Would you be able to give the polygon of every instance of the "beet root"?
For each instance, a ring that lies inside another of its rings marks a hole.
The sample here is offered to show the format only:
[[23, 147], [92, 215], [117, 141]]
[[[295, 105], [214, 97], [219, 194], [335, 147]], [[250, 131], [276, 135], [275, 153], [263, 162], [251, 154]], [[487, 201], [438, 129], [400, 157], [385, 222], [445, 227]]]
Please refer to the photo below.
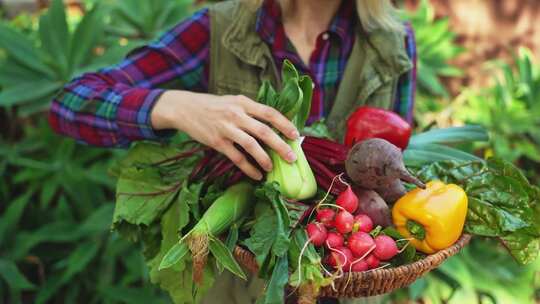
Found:
[[412, 183], [421, 188], [425, 188], [424, 184], [410, 173], [405, 167], [403, 161], [403, 157], [400, 149], [386, 140], [377, 138], [373, 138], [357, 143], [349, 152], [345, 165], [347, 174], [355, 184], [363, 188], [372, 190], [391, 185], [397, 179]]
[[361, 189], [355, 186], [354, 190], [359, 199], [359, 204], [357, 212], [368, 215], [372, 219], [374, 226], [379, 225], [383, 227], [387, 227], [392, 225], [392, 220], [391, 213], [390, 209], [385, 201], [381, 197], [378, 193], [372, 190]]
[[395, 203], [398, 199], [405, 195], [407, 191], [401, 181], [401, 180], [397, 179], [392, 182], [392, 183], [382, 187], [376, 189], [376, 192], [383, 198], [385, 202], [387, 202], [391, 204]]

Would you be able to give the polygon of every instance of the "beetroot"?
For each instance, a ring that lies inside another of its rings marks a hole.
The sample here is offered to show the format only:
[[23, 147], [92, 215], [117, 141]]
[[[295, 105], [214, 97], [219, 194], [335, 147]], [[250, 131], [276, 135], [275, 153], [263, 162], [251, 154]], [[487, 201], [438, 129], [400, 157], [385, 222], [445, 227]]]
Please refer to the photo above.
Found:
[[374, 269], [380, 266], [380, 260], [372, 254], [371, 254], [366, 257], [365, 261], [370, 269]]
[[343, 210], [338, 213], [335, 218], [334, 223], [336, 230], [343, 234], [345, 234], [351, 232], [353, 225], [353, 223], [354, 219], [352, 214], [347, 211]]
[[395, 180], [402, 180], [406, 182], [412, 183], [421, 188], [425, 188], [425, 185], [419, 180], [408, 172], [404, 165], [402, 152], [399, 148], [384, 139], [373, 138], [355, 144], [349, 152], [345, 165], [347, 174], [353, 181], [354, 183], [363, 188], [371, 190], [378, 189], [381, 191], [393, 184]]
[[344, 238], [341, 234], [334, 232], [328, 232], [325, 244], [326, 244], [327, 248], [331, 249], [336, 248], [343, 247], [344, 242]]
[[373, 222], [370, 217], [364, 214], [359, 214], [354, 217], [353, 227], [352, 231], [355, 232], [359, 231], [366, 232], [370, 232], [373, 228]]
[[405, 195], [407, 191], [406, 190], [401, 180], [397, 179], [391, 183], [383, 187], [379, 188], [376, 189], [377, 193], [379, 193], [384, 200], [384, 201], [392, 204], [394, 203], [400, 198]]
[[340, 193], [336, 200], [336, 204], [351, 213], [353, 213], [357, 210], [358, 206], [358, 198], [353, 191], [350, 186], [347, 186], [346, 190]]
[[316, 220], [321, 223], [325, 225], [327, 227], [332, 227], [333, 225], [335, 215], [335, 211], [333, 209], [329, 208], [322, 208], [317, 210]]
[[389, 260], [398, 254], [398, 248], [395, 241], [391, 237], [384, 235], [380, 235], [375, 238], [376, 247], [373, 253], [377, 258], [384, 261]]
[[327, 237], [327, 230], [323, 224], [319, 223], [309, 223], [306, 227], [306, 231], [312, 244], [316, 246], [322, 246], [324, 243]]
[[391, 213], [390, 209], [386, 203], [375, 191], [369, 190], [364, 190], [359, 188], [355, 188], [354, 190], [359, 198], [360, 202], [357, 212], [368, 215], [373, 222], [374, 226], [379, 225], [383, 227], [387, 227], [392, 225], [392, 220]]
[[375, 245], [374, 241], [370, 234], [363, 232], [356, 232], [349, 237], [348, 242], [348, 247], [356, 257], [361, 257], [367, 253], [372, 250]]

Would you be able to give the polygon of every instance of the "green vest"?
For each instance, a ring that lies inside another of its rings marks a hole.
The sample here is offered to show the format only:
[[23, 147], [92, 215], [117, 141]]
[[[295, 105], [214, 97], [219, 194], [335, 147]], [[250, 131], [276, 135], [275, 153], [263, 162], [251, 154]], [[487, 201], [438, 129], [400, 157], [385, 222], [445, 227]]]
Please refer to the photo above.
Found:
[[[263, 80], [269, 80], [275, 86], [280, 87], [280, 76], [269, 47], [259, 36], [255, 30], [256, 22], [256, 10], [242, 1], [232, 0], [212, 5], [209, 9], [211, 27], [209, 93], [221, 95], [230, 94], [240, 94], [254, 99]], [[335, 137], [342, 140], [347, 117], [359, 106], [368, 105], [390, 109], [393, 104], [399, 76], [413, 67], [404, 48], [404, 36], [399, 33], [380, 31], [365, 33], [359, 25], [356, 32], [357, 36], [332, 108], [327, 118], [327, 123]]]

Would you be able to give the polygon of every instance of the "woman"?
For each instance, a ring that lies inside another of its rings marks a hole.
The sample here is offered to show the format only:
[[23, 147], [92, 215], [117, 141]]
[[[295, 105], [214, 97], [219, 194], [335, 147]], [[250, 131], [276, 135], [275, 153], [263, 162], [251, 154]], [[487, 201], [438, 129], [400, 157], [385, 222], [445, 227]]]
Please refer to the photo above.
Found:
[[[299, 135], [293, 124], [277, 111], [253, 101], [259, 87], [264, 79], [270, 80], [275, 87], [280, 85], [279, 73], [283, 60], [287, 58], [303, 73], [311, 76], [315, 84], [310, 119], [310, 123], [323, 117], [337, 138], [342, 138], [346, 117], [357, 107], [365, 104], [397, 110], [409, 118], [412, 109], [411, 71], [412, 65], [406, 52], [404, 29], [394, 17], [390, 0], [288, 0], [236, 1], [223, 2], [201, 10], [166, 33], [156, 42], [136, 50], [118, 65], [74, 79], [53, 102], [49, 121], [56, 131], [92, 145], [125, 147], [134, 141], [144, 139], [165, 140], [176, 131], [186, 132], [194, 139], [219, 151], [228, 157], [251, 178], [259, 180], [264, 176], [234, 145], [239, 145], [252, 156], [263, 170], [270, 171], [273, 164], [261, 145], [265, 144], [275, 150], [287, 161], [294, 161], [296, 157], [275, 129], [284, 136], [295, 140]], [[245, 302], [237, 298], [223, 299], [223, 303]]]

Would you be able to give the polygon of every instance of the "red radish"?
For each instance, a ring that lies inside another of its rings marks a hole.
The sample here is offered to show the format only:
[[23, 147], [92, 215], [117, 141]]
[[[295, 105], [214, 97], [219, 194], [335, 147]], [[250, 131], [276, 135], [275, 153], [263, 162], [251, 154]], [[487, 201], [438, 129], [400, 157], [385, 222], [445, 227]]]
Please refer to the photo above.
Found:
[[310, 240], [315, 246], [319, 246], [323, 245], [327, 237], [327, 230], [323, 224], [319, 223], [310, 223], [306, 226], [306, 230]]
[[317, 210], [316, 220], [321, 223], [325, 225], [327, 227], [332, 227], [335, 215], [335, 211], [333, 209], [327, 208], [322, 208]]
[[370, 232], [373, 228], [373, 222], [370, 217], [364, 214], [359, 214], [354, 217], [353, 227], [353, 231], [355, 232], [359, 231], [366, 232]]
[[395, 241], [391, 237], [384, 235], [380, 235], [375, 238], [376, 247], [373, 253], [378, 259], [385, 261], [390, 259], [397, 255], [399, 251]]
[[335, 268], [341, 268], [348, 269], [353, 259], [353, 255], [349, 248], [345, 247], [340, 247], [338, 248], [332, 250], [332, 251], [327, 258], [326, 261], [327, 264]]
[[348, 246], [356, 257], [360, 257], [364, 255], [370, 251], [375, 245], [374, 241], [370, 234], [363, 232], [356, 232], [349, 237], [348, 242]]
[[328, 248], [331, 249], [342, 247], [344, 243], [344, 239], [342, 235], [338, 233], [334, 232], [328, 232], [327, 238], [325, 243]]
[[357, 210], [358, 206], [358, 198], [352, 190], [350, 186], [347, 186], [346, 190], [340, 193], [336, 200], [336, 204], [351, 213], [353, 213]]
[[369, 267], [369, 269], [374, 269], [378, 267], [379, 267], [380, 261], [379, 259], [372, 254], [371, 254], [366, 257], [365, 261]]
[[369, 268], [369, 266], [365, 260], [361, 260], [356, 262], [353, 261], [352, 268], [351, 266], [351, 271], [356, 272], [360, 272], [367, 271]]
[[341, 233], [344, 234], [348, 233], [352, 230], [353, 224], [354, 219], [352, 214], [347, 211], [343, 210], [338, 213], [335, 218], [334, 223], [335, 228]]

